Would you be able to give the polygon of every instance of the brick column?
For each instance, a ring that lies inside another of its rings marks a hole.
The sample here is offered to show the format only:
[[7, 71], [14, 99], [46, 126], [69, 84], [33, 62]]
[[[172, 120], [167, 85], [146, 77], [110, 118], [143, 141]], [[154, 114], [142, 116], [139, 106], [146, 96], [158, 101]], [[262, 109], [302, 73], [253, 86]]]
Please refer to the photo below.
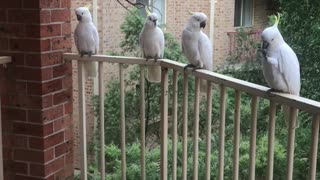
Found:
[[13, 57], [13, 62], [7, 69], [1, 70], [1, 76], [6, 79], [6, 88], [0, 87], [2, 94], [2, 121], [3, 132], [5, 180], [72, 179], [73, 179], [73, 143], [72, 108], [72, 90], [71, 63], [65, 62], [62, 58], [62, 53], [70, 51], [71, 47], [70, 4], [71, 0], [6, 0], [1, 3], [0, 10], [0, 55], [8, 55]]

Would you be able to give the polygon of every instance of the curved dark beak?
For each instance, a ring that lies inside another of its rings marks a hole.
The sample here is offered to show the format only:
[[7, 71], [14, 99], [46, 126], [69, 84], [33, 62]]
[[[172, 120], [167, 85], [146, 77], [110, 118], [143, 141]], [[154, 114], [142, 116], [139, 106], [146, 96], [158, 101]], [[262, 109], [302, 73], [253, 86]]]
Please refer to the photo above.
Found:
[[205, 28], [206, 24], [206, 21], [204, 21], [200, 23], [200, 28]]
[[156, 22], [158, 21], [155, 20], [151, 21], [155, 24], [153, 25], [156, 26]]
[[81, 21], [82, 18], [83, 17], [77, 14], [77, 20], [80, 21]]
[[269, 43], [265, 41], [263, 41], [262, 45], [262, 49], [267, 49], [269, 45]]

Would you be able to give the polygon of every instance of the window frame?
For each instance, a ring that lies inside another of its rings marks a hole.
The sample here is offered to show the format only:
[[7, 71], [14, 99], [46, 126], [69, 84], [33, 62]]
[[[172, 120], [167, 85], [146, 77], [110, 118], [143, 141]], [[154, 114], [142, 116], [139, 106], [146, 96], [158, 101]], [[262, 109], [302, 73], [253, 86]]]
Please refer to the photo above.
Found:
[[161, 12], [162, 8], [160, 10], [159, 8], [161, 15], [162, 16], [158, 18], [160, 18], [159, 23], [160, 27], [161, 26], [166, 24], [166, 17], [167, 5], [166, 7], [167, 3], [167, 0], [149, 0], [149, 4], [151, 4], [151, 8], [152, 12], [157, 12], [154, 7], [157, 7], [154, 5], [156, 1], [161, 1], [162, 4], [163, 2], [163, 12]]
[[[255, 7], [254, 9], [255, 0], [248, 0], [251, 1], [252, 4], [251, 23], [250, 25], [245, 25], [247, 26], [242, 25], [243, 23], [243, 11], [244, 1], [246, 0], [239, 0], [241, 1], [240, 14], [240, 25], [236, 26], [235, 23], [235, 18], [236, 18], [234, 15], [234, 20], [233, 24], [234, 28], [238, 29], [239, 28], [249, 28], [254, 26], [254, 19]], [[235, 2], [234, 7], [234, 14], [235, 16], [236, 8], [236, 0], [233, 2]]]

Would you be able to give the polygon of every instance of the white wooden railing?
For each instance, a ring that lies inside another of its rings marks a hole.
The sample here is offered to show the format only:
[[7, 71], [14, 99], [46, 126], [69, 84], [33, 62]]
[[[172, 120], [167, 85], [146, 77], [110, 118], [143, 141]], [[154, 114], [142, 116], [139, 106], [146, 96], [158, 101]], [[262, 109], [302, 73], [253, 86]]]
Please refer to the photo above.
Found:
[[[122, 179], [126, 179], [125, 132], [125, 104], [123, 64], [133, 64], [140, 65], [140, 83], [141, 89], [140, 106], [141, 128], [141, 179], [145, 179], [145, 120], [144, 75], [144, 66], [153, 65], [161, 66], [162, 69], [161, 82], [161, 167], [160, 176], [162, 180], [166, 180], [168, 176], [167, 168], [168, 150], [167, 146], [168, 138], [168, 71], [173, 70], [173, 105], [172, 109], [173, 123], [172, 140], [173, 152], [172, 179], [176, 179], [177, 165], [177, 102], [178, 92], [177, 79], [179, 73], [183, 75], [183, 127], [182, 139], [183, 143], [182, 164], [182, 179], [187, 180], [187, 141], [188, 129], [187, 125], [188, 115], [188, 76], [195, 76], [194, 123], [193, 136], [193, 179], [198, 179], [198, 153], [199, 119], [200, 79], [207, 80], [208, 86], [206, 95], [207, 99], [207, 120], [206, 145], [206, 157], [205, 161], [206, 179], [210, 179], [211, 130], [212, 88], [212, 84], [216, 84], [220, 86], [220, 117], [219, 140], [219, 159], [218, 180], [224, 180], [225, 123], [226, 103], [226, 88], [231, 88], [235, 90], [234, 144], [233, 165], [233, 179], [237, 180], [239, 176], [239, 155], [240, 133], [240, 103], [241, 93], [247, 93], [252, 97], [251, 104], [251, 125], [249, 179], [254, 180], [255, 176], [256, 141], [257, 127], [257, 107], [259, 97], [270, 100], [269, 117], [268, 141], [267, 180], [273, 180], [275, 129], [276, 104], [288, 105], [291, 112], [289, 122], [288, 135], [287, 156], [286, 179], [291, 180], [293, 175], [294, 144], [295, 136], [295, 126], [297, 115], [297, 110], [308, 112], [313, 116], [311, 134], [312, 143], [311, 146], [309, 163], [310, 163], [309, 179], [316, 180], [316, 167], [318, 148], [318, 142], [320, 111], [320, 103], [309, 99], [292, 95], [281, 93], [273, 93], [267, 92], [269, 88], [205, 70], [184, 70], [185, 64], [165, 59], [161, 59], [156, 62], [134, 57], [121, 57], [100, 55], [91, 57], [80, 57], [79, 55], [67, 53], [63, 55], [66, 60], [78, 60], [79, 92], [79, 100], [81, 148], [81, 178], [85, 180], [87, 172], [86, 135], [85, 119], [84, 76], [84, 61], [95, 61], [99, 62], [99, 84], [100, 106], [100, 120], [104, 119], [104, 96], [103, 63], [118, 63], [120, 75], [121, 129], [121, 163]], [[101, 152], [104, 153], [104, 122], [101, 121]], [[104, 171], [104, 154], [101, 154], [101, 166]], [[101, 180], [105, 177], [103, 170]]]
[[[3, 179], [4, 178], [3, 171], [3, 152], [2, 148], [3, 150], [2, 137], [2, 118], [1, 113], [2, 115], [1, 110], [1, 94], [0, 96], [0, 179]], [[0, 66], [1, 66], [6, 66], [6, 64], [11, 62], [12, 61], [11, 57], [5, 56], [0, 56]], [[1, 86], [0, 88], [2, 88]], [[1, 68], [3, 67], [0, 67]]]

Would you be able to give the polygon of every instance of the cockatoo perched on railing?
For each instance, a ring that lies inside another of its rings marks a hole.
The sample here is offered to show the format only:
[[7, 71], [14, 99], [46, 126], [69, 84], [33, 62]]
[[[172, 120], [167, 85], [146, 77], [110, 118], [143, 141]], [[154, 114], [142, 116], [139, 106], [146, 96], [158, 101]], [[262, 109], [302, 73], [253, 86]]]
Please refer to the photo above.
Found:
[[[292, 49], [284, 40], [278, 28], [278, 24], [280, 20], [280, 13], [277, 17], [275, 16], [276, 21], [274, 25], [265, 29], [262, 33], [261, 37], [263, 41], [262, 49], [262, 53], [264, 58], [262, 63], [263, 67], [263, 73], [266, 81], [271, 88], [270, 92], [271, 91], [278, 91], [287, 93], [299, 96], [300, 92], [300, 68], [298, 59], [295, 53]], [[288, 106], [284, 106], [284, 113], [286, 121], [288, 120], [290, 111]]]
[[[75, 30], [74, 36], [75, 44], [79, 53], [81, 57], [84, 55], [88, 55], [89, 57], [98, 53], [99, 47], [99, 37], [98, 32], [95, 26], [92, 21], [92, 17], [90, 12], [89, 10], [90, 6], [84, 6], [86, 7], [81, 7], [77, 8], [75, 12], [77, 17], [77, 19], [79, 22]], [[96, 77], [96, 62], [84, 62], [86, 78], [87, 77]]]
[[[182, 49], [183, 53], [186, 57], [190, 64], [189, 63], [186, 67], [200, 68], [212, 71], [213, 67], [213, 55], [212, 44], [210, 40], [206, 34], [202, 32], [202, 28], [205, 28], [206, 24], [207, 17], [204, 13], [198, 12], [188, 12], [192, 15], [185, 27], [182, 33]], [[205, 92], [207, 83], [205, 80], [201, 80], [200, 84], [200, 88], [201, 92]]]
[[[144, 26], [140, 34], [139, 43], [144, 56], [148, 61], [148, 59], [152, 59], [157, 62], [157, 59], [163, 58], [164, 50], [164, 43], [165, 45], [164, 35], [162, 31], [157, 25], [158, 18], [156, 14], [150, 12], [146, 6], [146, 8], [147, 18], [145, 22]], [[161, 80], [161, 67], [159, 66], [148, 66], [148, 70], [147, 79], [150, 82], [160, 82]]]

